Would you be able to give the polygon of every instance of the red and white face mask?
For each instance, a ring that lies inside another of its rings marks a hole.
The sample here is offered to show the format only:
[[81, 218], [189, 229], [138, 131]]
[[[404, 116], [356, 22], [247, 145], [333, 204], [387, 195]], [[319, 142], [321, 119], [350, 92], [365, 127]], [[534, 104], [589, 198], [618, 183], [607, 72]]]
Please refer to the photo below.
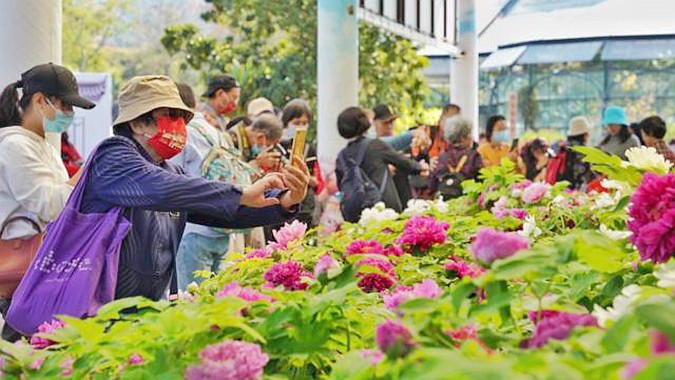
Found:
[[172, 119], [170, 116], [162, 116], [156, 119], [158, 130], [154, 136], [148, 136], [148, 145], [151, 146], [160, 157], [167, 160], [179, 154], [185, 148], [187, 137], [187, 133], [185, 120], [181, 117]]

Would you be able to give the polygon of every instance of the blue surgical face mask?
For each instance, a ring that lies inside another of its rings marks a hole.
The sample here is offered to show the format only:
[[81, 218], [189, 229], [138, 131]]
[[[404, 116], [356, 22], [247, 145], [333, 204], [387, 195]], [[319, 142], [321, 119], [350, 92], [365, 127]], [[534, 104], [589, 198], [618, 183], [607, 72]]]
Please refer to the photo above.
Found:
[[498, 131], [493, 133], [492, 138], [493, 141], [503, 143], [508, 142], [512, 139], [508, 130], [501, 130], [503, 131]]
[[66, 113], [55, 107], [49, 100], [50, 99], [45, 98], [48, 104], [54, 109], [55, 113], [54, 119], [49, 119], [40, 111], [43, 117], [43, 127], [45, 132], [60, 133], [66, 132], [70, 127], [72, 123], [74, 118], [74, 114], [72, 112]]
[[264, 149], [264, 147], [257, 145], [253, 145], [251, 148], [251, 152], [254, 156], [258, 156]]
[[366, 133], [366, 137], [373, 139], [376, 139], [377, 137], [377, 133], [374, 126], [371, 126]]
[[307, 128], [307, 124], [288, 124], [288, 126], [286, 130], [286, 138], [288, 139], [292, 139], [295, 137], [296, 131], [299, 128]]

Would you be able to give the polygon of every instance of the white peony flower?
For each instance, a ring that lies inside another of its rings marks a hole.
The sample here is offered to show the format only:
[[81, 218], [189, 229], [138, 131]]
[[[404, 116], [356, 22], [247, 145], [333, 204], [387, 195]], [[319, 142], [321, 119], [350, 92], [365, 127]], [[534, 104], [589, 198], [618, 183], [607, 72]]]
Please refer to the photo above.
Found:
[[448, 203], [444, 201], [442, 197], [439, 198], [439, 199], [435, 201], [433, 206], [438, 212], [443, 213], [447, 213], [449, 210], [449, 205]]
[[535, 218], [532, 216], [527, 216], [523, 225], [522, 230], [518, 231], [518, 234], [524, 237], [536, 237], [541, 235], [542, 231], [541, 229], [537, 227]]
[[363, 226], [366, 226], [373, 223], [377, 223], [387, 221], [392, 221], [398, 219], [399, 215], [395, 210], [388, 209], [383, 202], [378, 202], [371, 208], [363, 210], [359, 223]]
[[[660, 174], [667, 174], [670, 170], [673, 164], [666, 160], [664, 156], [658, 153], [655, 148], [649, 147], [636, 147], [628, 149], [625, 153], [628, 160], [627, 164], [641, 170], [656, 172]], [[626, 166], [626, 163], [621, 165]]]
[[606, 189], [612, 189], [617, 191], [621, 193], [622, 194], [628, 194], [632, 193], [631, 187], [628, 183], [621, 181], [605, 179], [604, 178], [601, 182], [601, 186], [605, 188]]
[[566, 203], [566, 199], [561, 195], [557, 195], [552, 201], [552, 203], [561, 206], [559, 205], [563, 205]]
[[657, 286], [663, 288], [675, 288], [675, 261], [670, 261], [670, 262], [660, 265], [657, 271], [654, 272], [654, 276], [658, 279]]
[[591, 209], [594, 210], [603, 209], [607, 209], [615, 207], [619, 199], [614, 199], [617, 197], [613, 197], [607, 193], [602, 193], [594, 199], [594, 203]]
[[613, 240], [621, 240], [629, 238], [632, 234], [632, 232], [628, 231], [613, 230], [609, 229], [606, 225], [602, 224], [600, 226], [600, 232], [604, 235], [608, 237]]
[[622, 289], [621, 294], [617, 295], [613, 301], [613, 305], [605, 309], [596, 304], [592, 313], [597, 319], [599, 324], [602, 328], [607, 327], [607, 322], [612, 321], [616, 321], [633, 309], [635, 301], [640, 297], [642, 290], [638, 285], [632, 284]]

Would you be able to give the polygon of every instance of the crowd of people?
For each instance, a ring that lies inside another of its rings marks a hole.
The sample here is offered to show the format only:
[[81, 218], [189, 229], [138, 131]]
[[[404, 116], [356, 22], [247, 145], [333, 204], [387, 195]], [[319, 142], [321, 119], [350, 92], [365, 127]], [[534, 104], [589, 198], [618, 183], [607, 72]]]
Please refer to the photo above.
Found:
[[[594, 130], [586, 116], [575, 117], [570, 121], [566, 140], [550, 144], [542, 139], [521, 142], [512, 135], [503, 115], [490, 116], [478, 142], [474, 138], [474, 125], [462, 116], [460, 107], [451, 103], [443, 109], [437, 125], [412, 128], [395, 135], [397, 114], [387, 104], [368, 109], [350, 106], [336, 120], [337, 131], [348, 142], [337, 158], [335, 173], [321, 173], [315, 146], [308, 143], [302, 157], [289, 153], [297, 131], [312, 125], [313, 113], [307, 101], [295, 98], [279, 109], [266, 98], [255, 98], [246, 105], [246, 115], [236, 115], [242, 91], [235, 77], [224, 74], [210, 78], [206, 92], [198, 100], [191, 87], [160, 75], [138, 76], [122, 84], [117, 101], [119, 109], [113, 125], [114, 137], [104, 140], [85, 161], [63, 135], [61, 155], [44, 139], [47, 132], [66, 133], [73, 119], [73, 106], [88, 109], [96, 105], [80, 96], [74, 76], [68, 69], [50, 63], [27, 70], [19, 80], [6, 87], [0, 96], [0, 174], [0, 251], [0, 310], [4, 316], [11, 305], [13, 293], [40, 246], [48, 223], [56, 221], [75, 193], [75, 211], [83, 215], [101, 215], [118, 209], [130, 225], [120, 244], [113, 298], [143, 296], [157, 301], [205, 279], [199, 273], [217, 272], [227, 253], [251, 247], [264, 249], [278, 227], [294, 218], [313, 228], [323, 223], [330, 199], [338, 199], [343, 219], [355, 222], [363, 208], [381, 201], [389, 208], [401, 212], [411, 198], [453, 198], [462, 195], [462, 181], [478, 178], [480, 169], [511, 160], [530, 181], [568, 181], [571, 188], [583, 190], [595, 176], [573, 147], [588, 145]], [[664, 121], [656, 115], [630, 125], [622, 108], [611, 106], [605, 109], [602, 125], [608, 132], [597, 147], [610, 154], [624, 157], [627, 149], [644, 144], [653, 147], [671, 161], [675, 161], [672, 149], [663, 140], [667, 130]], [[3, 338], [16, 341], [21, 335], [5, 324]], [[52, 240], [69, 231], [59, 229], [48, 237]]]

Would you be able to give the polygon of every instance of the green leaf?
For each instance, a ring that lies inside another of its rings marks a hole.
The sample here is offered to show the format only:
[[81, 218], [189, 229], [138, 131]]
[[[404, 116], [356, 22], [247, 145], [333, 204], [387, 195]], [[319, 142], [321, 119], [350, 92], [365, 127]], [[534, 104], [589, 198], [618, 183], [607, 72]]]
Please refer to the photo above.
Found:
[[675, 341], [675, 303], [671, 302], [669, 303], [647, 304], [639, 306], [636, 310], [636, 314], [640, 320], [649, 326], [655, 328], [669, 336], [671, 341]]
[[617, 246], [616, 242], [598, 233], [585, 232], [579, 234], [575, 246], [579, 261], [583, 262], [593, 269], [602, 272], [614, 273], [623, 267], [623, 262], [627, 256], [623, 250]]
[[622, 318], [611, 326], [611, 327], [603, 337], [601, 343], [603, 347], [609, 353], [614, 353], [621, 352], [629, 341], [631, 334], [630, 335], [631, 330], [637, 326], [637, 318], [633, 315], [629, 315]]

